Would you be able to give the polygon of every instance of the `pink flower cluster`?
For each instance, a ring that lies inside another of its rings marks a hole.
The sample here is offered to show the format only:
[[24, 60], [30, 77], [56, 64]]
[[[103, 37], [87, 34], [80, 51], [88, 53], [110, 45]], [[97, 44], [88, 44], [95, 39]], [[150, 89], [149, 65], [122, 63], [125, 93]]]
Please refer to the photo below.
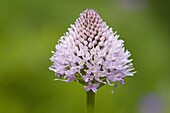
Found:
[[114, 82], [120, 82], [122, 85], [124, 82], [124, 77], [129, 76], [133, 76], [134, 72], [133, 72], [132, 62], [131, 64], [132, 59], [129, 59], [130, 55], [131, 55], [129, 51], [125, 50], [124, 45], [124, 41], [117, 38], [120, 36], [111, 30], [113, 29], [107, 26], [105, 22], [103, 22], [101, 18], [96, 11], [88, 9], [81, 13], [79, 18], [76, 21], [68, 30], [65, 35], [61, 37], [56, 47], [56, 51], [51, 53], [54, 55], [50, 58], [53, 64], [49, 69], [55, 72], [59, 79], [68, 82], [75, 81], [79, 82], [83, 84], [86, 91], [92, 90], [93, 92], [97, 92], [97, 89], [102, 85], [107, 84], [112, 86]]

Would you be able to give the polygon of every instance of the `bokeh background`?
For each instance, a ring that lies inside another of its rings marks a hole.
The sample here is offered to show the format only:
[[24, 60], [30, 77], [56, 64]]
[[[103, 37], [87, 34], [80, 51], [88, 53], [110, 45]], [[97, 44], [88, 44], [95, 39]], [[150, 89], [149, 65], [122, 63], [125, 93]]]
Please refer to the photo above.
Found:
[[54, 50], [58, 39], [66, 32], [68, 27], [72, 24], [79, 15], [79, 13], [88, 8], [97, 10], [106, 23], [120, 34], [120, 39], [124, 39], [126, 48], [131, 51], [135, 69], [137, 70], [137, 74], [133, 77], [127, 77], [125, 80], [125, 85], [119, 85], [113, 95], [111, 93], [112, 87], [105, 86], [99, 90], [96, 96], [96, 113], [170, 113], [170, 60], [170, 17], [169, 13], [170, 9], [170, 2], [167, 0], [155, 1], [157, 0], [59, 0], [0, 0], [0, 113], [85, 113], [86, 109], [86, 94], [83, 88], [83, 86], [77, 83], [69, 83], [69, 84], [57, 81], [54, 81], [55, 76], [53, 72], [49, 71], [48, 68], [51, 64], [49, 59], [51, 56], [51, 50]]

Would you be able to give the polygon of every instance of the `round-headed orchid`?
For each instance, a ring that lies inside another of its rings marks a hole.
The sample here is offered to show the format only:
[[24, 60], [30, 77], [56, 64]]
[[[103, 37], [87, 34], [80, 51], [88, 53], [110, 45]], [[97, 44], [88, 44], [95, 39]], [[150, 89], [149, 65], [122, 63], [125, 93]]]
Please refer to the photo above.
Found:
[[112, 28], [109, 28], [107, 24], [101, 18], [96, 11], [88, 9], [81, 13], [79, 17], [76, 21], [68, 30], [65, 35], [60, 38], [57, 45], [55, 47], [56, 51], [52, 51], [53, 55], [50, 59], [53, 64], [49, 69], [55, 72], [58, 77], [57, 80], [61, 80], [66, 82], [70, 82], [75, 81], [80, 83], [84, 85], [84, 89], [88, 92], [89, 91], [97, 92], [98, 88], [106, 84], [112, 86], [116, 83], [119, 82], [124, 85], [124, 78], [127, 76], [133, 76], [134, 72], [133, 73], [132, 59], [129, 59], [130, 55], [131, 55], [129, 51], [125, 50], [124, 45], [124, 40], [118, 39], [119, 35], [112, 31]]

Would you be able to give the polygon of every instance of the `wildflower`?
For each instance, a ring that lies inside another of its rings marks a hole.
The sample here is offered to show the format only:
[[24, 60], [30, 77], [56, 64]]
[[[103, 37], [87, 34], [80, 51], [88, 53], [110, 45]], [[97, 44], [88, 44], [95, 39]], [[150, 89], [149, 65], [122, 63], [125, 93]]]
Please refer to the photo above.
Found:
[[76, 81], [84, 85], [84, 89], [88, 92], [89, 91], [97, 92], [97, 89], [101, 86], [107, 84], [111, 86], [115, 83], [119, 82], [124, 85], [124, 78], [127, 76], [133, 76], [134, 72], [133, 72], [132, 62], [131, 64], [132, 59], [129, 59], [130, 55], [131, 55], [129, 51], [125, 50], [124, 45], [124, 41], [117, 38], [120, 36], [111, 30], [113, 28], [109, 28], [96, 11], [88, 9], [81, 13], [79, 18], [76, 21], [68, 30], [65, 35], [61, 37], [56, 46], [56, 50], [53, 55], [50, 59], [53, 63], [49, 69], [55, 72], [55, 73], [59, 78], [61, 80], [68, 82]]

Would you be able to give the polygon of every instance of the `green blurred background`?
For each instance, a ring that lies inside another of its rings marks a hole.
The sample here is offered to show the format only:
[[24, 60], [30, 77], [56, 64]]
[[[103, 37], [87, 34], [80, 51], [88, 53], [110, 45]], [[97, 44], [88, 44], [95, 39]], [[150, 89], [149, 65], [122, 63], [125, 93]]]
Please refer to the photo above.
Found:
[[105, 86], [99, 90], [96, 96], [96, 113], [170, 113], [170, 108], [168, 107], [170, 104], [170, 43], [170, 17], [169, 13], [170, 9], [170, 2], [167, 0], [158, 1], [152, 0], [59, 0], [0, 0], [0, 113], [85, 113], [86, 109], [86, 94], [83, 88], [83, 86], [77, 83], [69, 83], [69, 84], [57, 81], [54, 81], [55, 76], [53, 72], [49, 71], [48, 68], [51, 64], [49, 59], [51, 56], [51, 50], [54, 50], [55, 45], [60, 36], [67, 31], [67, 29], [75, 20], [79, 15], [79, 13], [88, 8], [97, 10], [106, 23], [120, 34], [120, 39], [124, 39], [126, 48], [131, 51], [135, 69], [137, 70], [137, 74], [133, 77], [127, 77], [125, 80], [125, 85], [119, 85], [113, 95], [110, 93], [113, 87]]

